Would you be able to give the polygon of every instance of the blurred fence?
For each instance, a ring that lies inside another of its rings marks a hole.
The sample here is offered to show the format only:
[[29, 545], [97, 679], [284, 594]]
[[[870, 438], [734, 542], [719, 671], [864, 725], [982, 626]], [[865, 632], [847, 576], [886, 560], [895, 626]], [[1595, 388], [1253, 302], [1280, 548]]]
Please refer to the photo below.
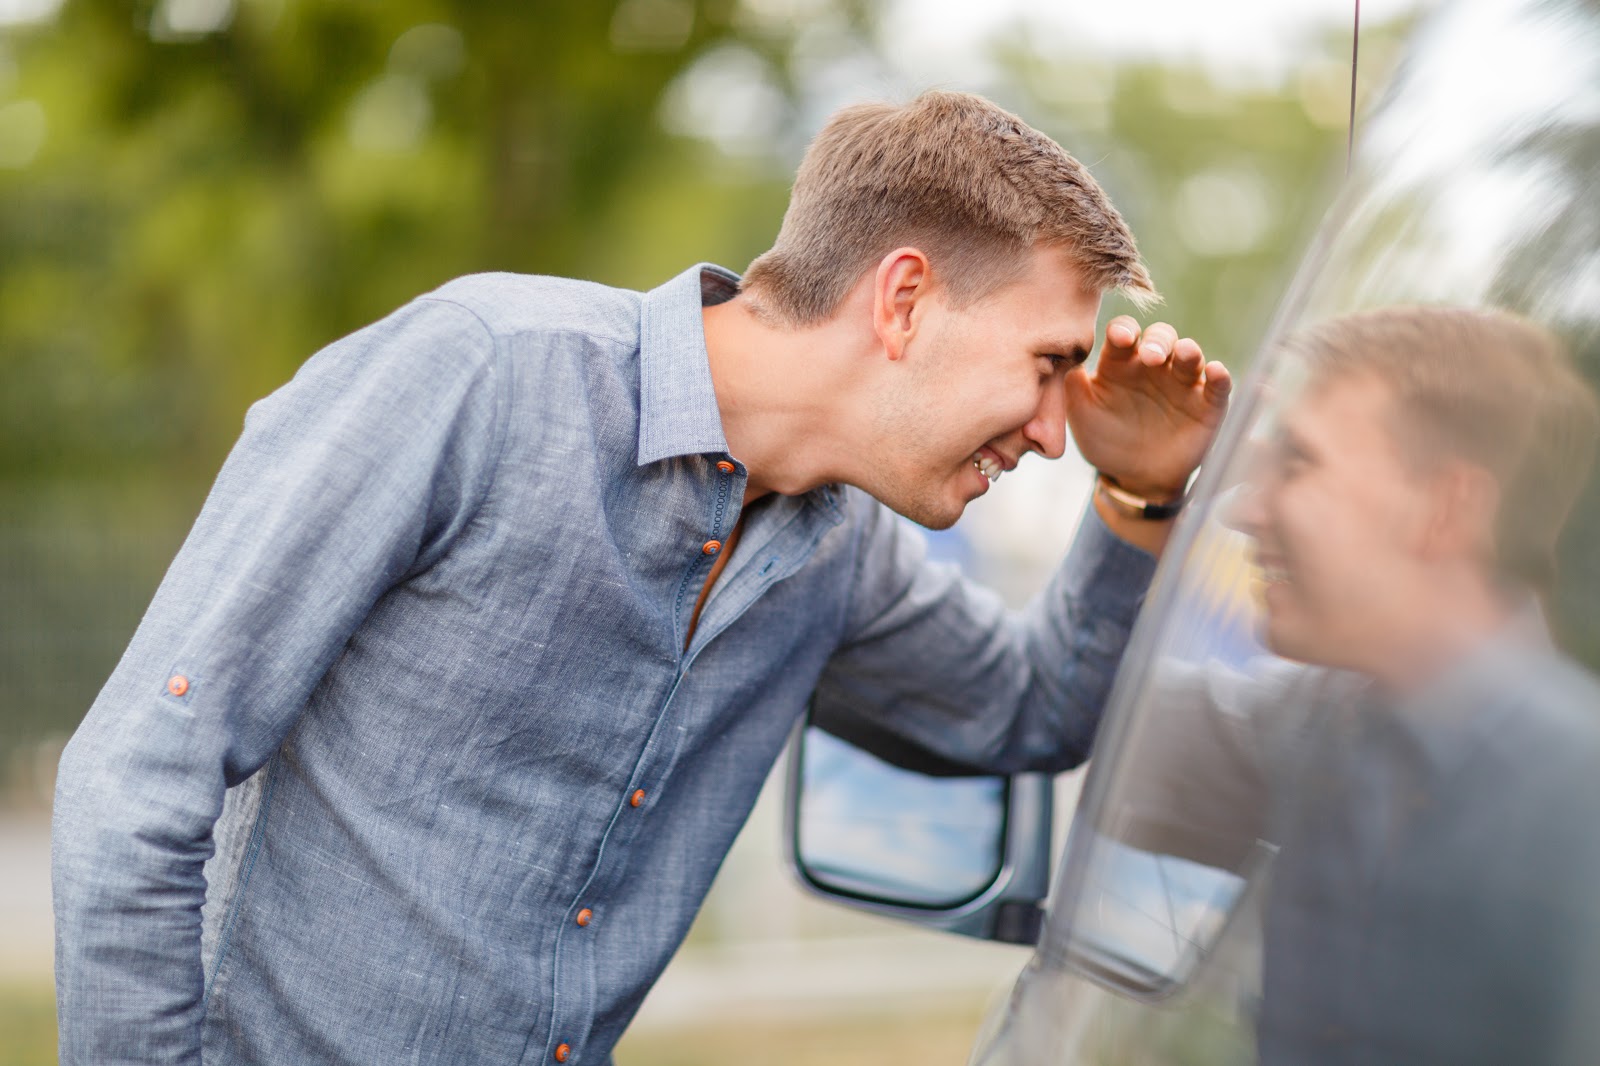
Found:
[[47, 808], [59, 749], [117, 662], [196, 511], [200, 492], [191, 485], [56, 483], [0, 486], [0, 657], [0, 807], [26, 810]]

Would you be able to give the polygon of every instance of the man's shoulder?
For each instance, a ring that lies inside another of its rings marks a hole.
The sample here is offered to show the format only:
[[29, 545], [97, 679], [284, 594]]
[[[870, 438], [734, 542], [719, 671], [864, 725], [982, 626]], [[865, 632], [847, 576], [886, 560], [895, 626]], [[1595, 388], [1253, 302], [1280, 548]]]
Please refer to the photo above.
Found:
[[540, 333], [584, 335], [596, 340], [633, 345], [638, 343], [641, 293], [588, 281], [550, 276], [495, 272], [460, 276], [418, 299], [452, 304], [474, 315], [496, 337]]
[[1517, 719], [1549, 744], [1552, 752], [1560, 751], [1571, 755], [1577, 752], [1591, 765], [1600, 757], [1600, 683], [1590, 669], [1552, 649], [1517, 663], [1518, 669], [1508, 670], [1496, 679], [1495, 688], [1517, 707]]

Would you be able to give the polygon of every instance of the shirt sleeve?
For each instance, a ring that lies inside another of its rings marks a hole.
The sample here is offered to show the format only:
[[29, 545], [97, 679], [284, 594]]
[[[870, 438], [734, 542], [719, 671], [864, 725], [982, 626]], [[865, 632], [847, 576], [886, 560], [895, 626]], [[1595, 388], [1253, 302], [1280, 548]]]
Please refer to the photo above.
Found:
[[226, 789], [249, 778], [277, 752], [314, 689], [373, 605], [387, 590], [445, 553], [487, 493], [504, 428], [506, 373], [496, 368], [494, 339], [476, 316], [455, 304], [425, 298], [321, 351], [288, 384], [250, 409], [244, 430], [126, 652], [62, 756], [56, 792], [52, 862], [62, 1063], [198, 1063], [205, 986], [201, 958], [201, 909], [206, 890], [203, 872]]
[[928, 563], [923, 538], [881, 506], [872, 504], [865, 522], [844, 637], [824, 673], [813, 701], [814, 721], [823, 728], [900, 765], [933, 773], [954, 768], [988, 773], [1068, 769], [1085, 760], [1130, 631], [1155, 567], [1155, 558], [1114, 536], [1090, 507], [1067, 556], [1045, 589], [1021, 612], [1009, 611], [994, 592], [963, 578], [954, 566]]
[[1299, 749], [1299, 737], [1325, 687], [1326, 672], [1263, 656], [1242, 672], [1213, 661], [1201, 664], [1169, 659], [1153, 666], [1133, 747], [1119, 759], [1121, 771], [1106, 801], [1105, 823], [1125, 843], [1153, 853], [1176, 855], [1241, 874], [1257, 852], [1257, 842], [1270, 836], [1269, 805], [1278, 779]]

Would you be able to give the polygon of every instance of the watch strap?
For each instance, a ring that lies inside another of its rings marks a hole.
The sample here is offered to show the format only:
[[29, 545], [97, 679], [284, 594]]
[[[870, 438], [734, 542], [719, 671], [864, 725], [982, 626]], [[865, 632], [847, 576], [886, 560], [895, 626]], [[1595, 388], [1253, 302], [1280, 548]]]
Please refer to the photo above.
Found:
[[1097, 472], [1097, 489], [1115, 512], [1130, 518], [1145, 520], [1166, 520], [1175, 517], [1182, 509], [1187, 499], [1187, 493], [1169, 501], [1155, 502], [1122, 488], [1111, 476]]

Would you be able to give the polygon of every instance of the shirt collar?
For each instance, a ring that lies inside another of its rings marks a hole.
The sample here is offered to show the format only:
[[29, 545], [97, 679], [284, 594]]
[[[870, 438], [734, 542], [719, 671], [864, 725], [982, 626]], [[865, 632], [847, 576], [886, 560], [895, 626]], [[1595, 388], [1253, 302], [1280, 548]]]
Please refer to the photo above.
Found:
[[641, 385], [637, 464], [642, 466], [659, 460], [688, 454], [727, 453], [727, 445], [710, 372], [701, 309], [731, 299], [738, 291], [739, 275], [716, 265], [700, 263], [644, 295], [641, 307], [640, 342]]

